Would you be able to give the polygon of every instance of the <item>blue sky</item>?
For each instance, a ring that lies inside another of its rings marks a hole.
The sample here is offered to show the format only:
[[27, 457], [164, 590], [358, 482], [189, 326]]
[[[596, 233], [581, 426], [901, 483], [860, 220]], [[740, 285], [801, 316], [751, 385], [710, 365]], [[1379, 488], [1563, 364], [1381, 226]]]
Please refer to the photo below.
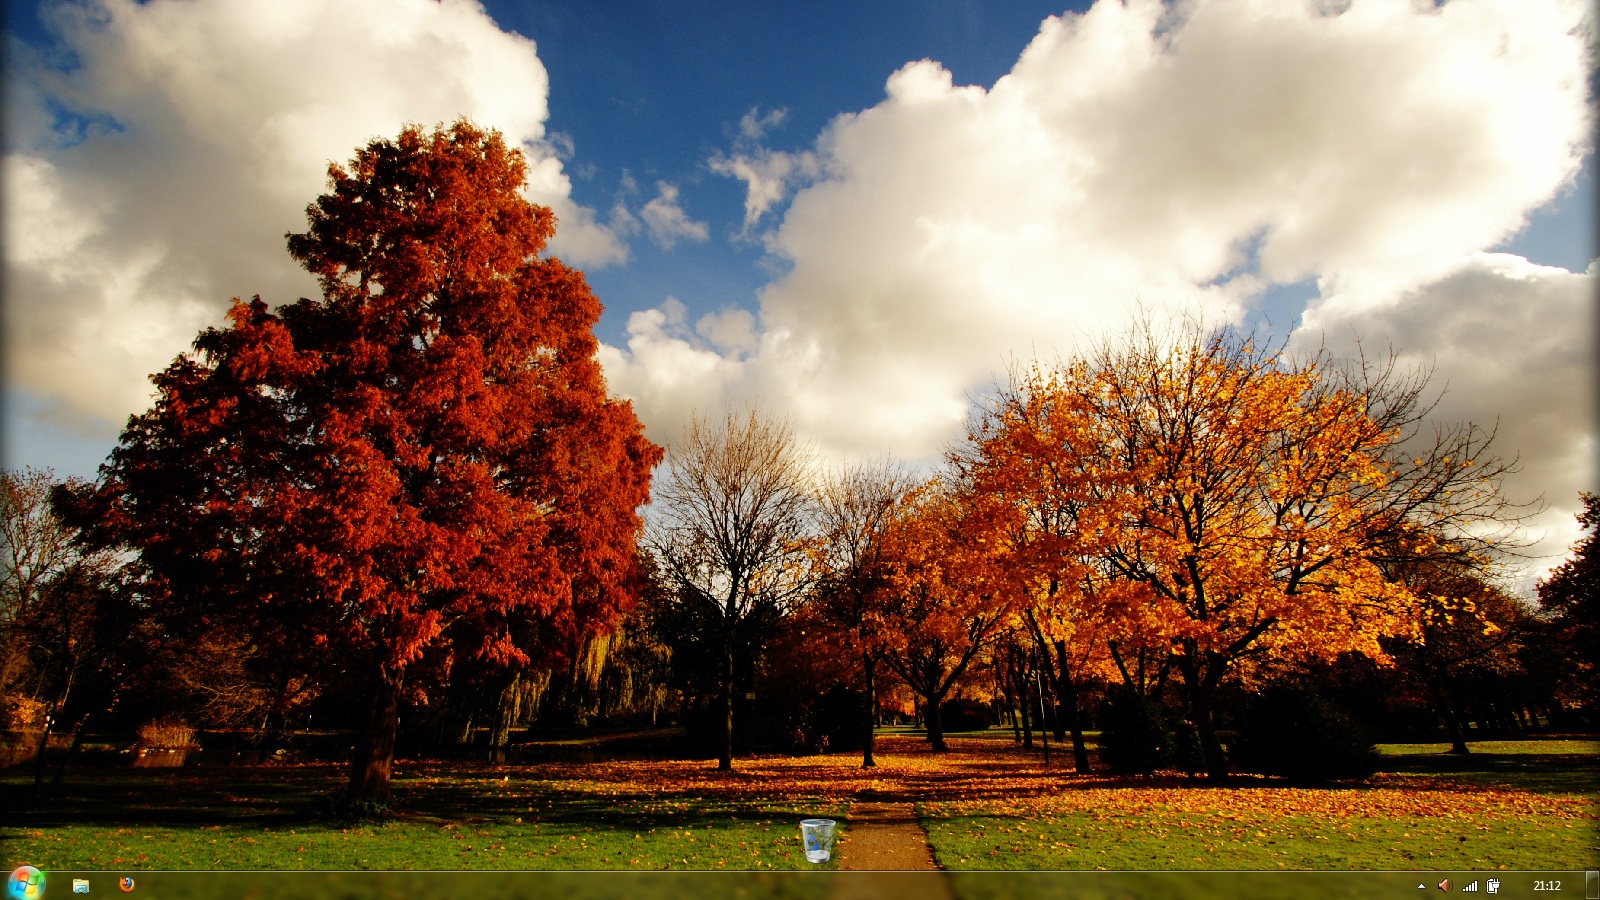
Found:
[[609, 310], [600, 330], [606, 340], [621, 341], [627, 312], [656, 305], [669, 294], [705, 312], [730, 303], [748, 305], [771, 274], [759, 244], [727, 239], [738, 232], [744, 196], [739, 182], [710, 172], [705, 161], [732, 144], [742, 117], [754, 110], [785, 113], [772, 142], [787, 149], [807, 146], [836, 115], [868, 108], [883, 98], [885, 78], [904, 63], [923, 58], [939, 60], [961, 84], [991, 85], [1009, 70], [1044, 18], [1065, 11], [1056, 3], [917, 2], [781, 4], [671, 3], [487, 3], [488, 13], [503, 26], [533, 38], [551, 75], [550, 125], [573, 139], [576, 176], [572, 195], [581, 202], [604, 209], [614, 201], [626, 172], [645, 188], [662, 178], [681, 185], [686, 208], [712, 225], [712, 240], [664, 252], [641, 240], [629, 265], [590, 270], [590, 279]]
[[321, 187], [324, 166], [372, 137], [467, 115], [525, 145], [535, 172], [528, 196], [555, 208], [562, 224], [553, 250], [585, 271], [607, 310], [598, 330], [611, 389], [633, 400], [653, 439], [668, 443], [692, 411], [753, 402], [787, 417], [825, 460], [891, 453], [926, 464], [958, 431], [970, 397], [1019, 360], [1065, 355], [1125, 327], [1138, 309], [1267, 329], [1298, 350], [1392, 347], [1406, 364], [1434, 368], [1442, 417], [1500, 423], [1503, 451], [1525, 462], [1509, 493], [1549, 503], [1531, 535], [1547, 564], [1571, 541], [1578, 491], [1598, 488], [1592, 386], [1594, 217], [1592, 12], [1575, 0], [1452, 0], [1432, 10], [1378, 0], [1325, 5], [1205, 0], [1176, 8], [1151, 0], [1073, 4], [937, 2], [781, 4], [236, 0], [8, 3], [5, 462], [90, 477], [126, 417], [148, 402], [147, 374], [168, 362], [239, 293], [282, 303], [312, 289], [283, 254], [282, 237]]

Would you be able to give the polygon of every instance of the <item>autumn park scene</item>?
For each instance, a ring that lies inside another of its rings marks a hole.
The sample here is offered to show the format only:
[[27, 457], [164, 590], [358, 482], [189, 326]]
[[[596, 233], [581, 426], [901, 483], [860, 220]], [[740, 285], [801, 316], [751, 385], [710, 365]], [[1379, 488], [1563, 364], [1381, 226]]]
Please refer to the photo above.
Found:
[[[1515, 596], [1495, 573], [1523, 512], [1499, 487], [1515, 464], [1483, 424], [1437, 421], [1429, 376], [1379, 353], [1351, 362], [1288, 350], [1239, 330], [1150, 317], [1077, 356], [1022, 360], [971, 404], [966, 431], [931, 469], [884, 457], [844, 466], [819, 461], [786, 421], [752, 405], [697, 410], [678, 435], [648, 440], [630, 404], [607, 391], [593, 332], [601, 307], [582, 274], [546, 252], [556, 217], [521, 196], [526, 162], [497, 132], [462, 121], [374, 140], [337, 166], [286, 249], [321, 285], [321, 295], [281, 305], [244, 298], [153, 379], [155, 404], [132, 418], [94, 481], [9, 469], [2, 485], [4, 641], [0, 661], [7, 857], [50, 869], [1075, 870], [1581, 869], [1597, 860], [1597, 501], [1585, 496], [1584, 538], [1530, 597]], [[807, 817], [839, 823], [832, 858], [808, 863], [796, 832]]]

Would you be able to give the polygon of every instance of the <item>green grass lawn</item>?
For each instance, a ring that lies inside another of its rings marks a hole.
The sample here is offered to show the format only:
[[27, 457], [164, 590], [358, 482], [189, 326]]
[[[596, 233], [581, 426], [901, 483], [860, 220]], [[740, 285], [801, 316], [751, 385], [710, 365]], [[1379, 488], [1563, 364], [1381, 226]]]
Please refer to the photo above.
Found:
[[1600, 741], [1573, 740], [1468, 742], [1468, 755], [1451, 755], [1448, 743], [1379, 745], [1384, 771], [1403, 775], [1432, 776], [1466, 783], [1518, 789], [1540, 793], [1585, 795], [1600, 799]]
[[1384, 773], [1369, 786], [1294, 790], [1263, 779], [1242, 778], [1238, 787], [1219, 789], [1176, 781], [1127, 784], [1110, 790], [1067, 791], [1039, 801], [926, 802], [918, 806], [939, 864], [950, 869], [1291, 869], [1592, 869], [1600, 859], [1600, 741], [1502, 741], [1471, 744], [1469, 756], [1451, 756], [1448, 744], [1384, 745]]
[[482, 822], [442, 824], [391, 822], [382, 825], [343, 828], [312, 824], [288, 828], [234, 824], [183, 828], [148, 826], [110, 828], [78, 825], [47, 829], [7, 828], [2, 831], [10, 857], [49, 869], [306, 869], [315, 870], [492, 869], [624, 870], [629, 869], [812, 869], [800, 854], [792, 822], [798, 813], [779, 822], [770, 816], [787, 812], [764, 809], [728, 814], [720, 824], [695, 827], [633, 829], [536, 822]]
[[1091, 812], [1032, 815], [999, 815], [985, 809], [964, 813], [932, 805], [924, 808], [924, 821], [939, 864], [948, 869], [1099, 869], [1122, 870], [1167, 869], [1242, 870], [1271, 869], [1538, 869], [1591, 867], [1596, 857], [1594, 824], [1487, 812], [1471, 820], [1420, 816], [1337, 819], [1264, 810], [1254, 817], [1202, 812], [1174, 813], [1154, 805], [1140, 817], [1107, 816]]
[[492, 767], [476, 764], [404, 764], [394, 779], [396, 817], [380, 825], [342, 826], [313, 815], [321, 800], [343, 789], [344, 769], [333, 766], [154, 769], [76, 769], [38, 804], [30, 801], [31, 772], [15, 769], [0, 774], [6, 817], [0, 828], [7, 859], [53, 870], [272, 869], [331, 870], [819, 870], [800, 853], [797, 820], [818, 815], [846, 821], [850, 797], [867, 789], [923, 798], [918, 807], [937, 861], [948, 869], [1292, 869], [1592, 869], [1599, 861], [1600, 741], [1530, 741], [1474, 743], [1470, 756], [1451, 756], [1444, 745], [1385, 745], [1384, 773], [1368, 785], [1327, 789], [1290, 788], [1267, 779], [1241, 777], [1234, 787], [1218, 788], [1173, 776], [1139, 780], [1077, 775], [1059, 761], [1043, 767], [1039, 752], [1020, 750], [998, 729], [984, 735], [952, 736], [952, 754], [930, 754], [914, 736], [887, 736], [879, 767], [868, 776], [845, 754], [805, 759], [765, 758], [717, 774], [706, 761], [577, 763]]
[[[310, 813], [321, 796], [341, 788], [343, 769], [310, 766], [250, 769], [101, 770], [76, 772], [61, 795], [0, 825], [8, 858], [51, 869], [389, 869], [740, 870], [827, 869], [804, 861], [796, 825], [801, 818], [823, 815], [843, 819], [845, 808], [839, 804], [617, 796], [598, 785], [593, 793], [484, 769], [437, 767], [396, 778], [394, 799], [404, 813], [380, 825], [345, 826], [318, 820]], [[24, 794], [22, 772], [5, 774], [7, 793]]]

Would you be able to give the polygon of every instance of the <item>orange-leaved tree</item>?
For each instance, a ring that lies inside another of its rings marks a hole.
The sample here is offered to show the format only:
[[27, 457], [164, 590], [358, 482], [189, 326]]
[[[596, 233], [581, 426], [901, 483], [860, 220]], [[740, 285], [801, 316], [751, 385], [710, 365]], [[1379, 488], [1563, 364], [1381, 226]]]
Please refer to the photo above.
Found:
[[1319, 359], [1295, 361], [1226, 332], [1205, 335], [1196, 328], [1165, 338], [1147, 327], [1087, 362], [1032, 374], [1014, 389], [1026, 401], [1065, 411], [1071, 422], [1024, 469], [1012, 492], [1042, 492], [1074, 511], [1060, 565], [1061, 576], [1092, 587], [1092, 615], [1103, 624], [1125, 678], [1131, 677], [1123, 650], [1164, 648], [1177, 670], [1210, 777], [1225, 778], [1228, 768], [1211, 716], [1217, 686], [1244, 660], [1261, 654], [1330, 658], [1350, 650], [1385, 660], [1381, 636], [1417, 634], [1417, 603], [1409, 591], [1387, 578], [1379, 562], [1398, 542], [1416, 545], [1497, 510], [1499, 463], [1480, 459], [1486, 437], [1470, 427], [1439, 431], [1431, 448], [1405, 444], [1425, 412], [1419, 380], [1394, 379], [1391, 369], [1336, 370]]
[[[1117, 502], [1130, 500], [1130, 493], [1118, 490], [1120, 475], [1093, 463], [1103, 439], [1102, 423], [1089, 396], [1050, 389], [1052, 376], [1035, 366], [1018, 374], [981, 406], [964, 443], [953, 451], [951, 463], [969, 479], [975, 492], [1008, 514], [987, 516], [987, 523], [1005, 530], [995, 545], [1005, 547], [1003, 564], [1013, 577], [1015, 628], [1029, 637], [1072, 739], [1075, 767], [1084, 772], [1089, 766], [1079, 707], [1079, 686], [1088, 679], [1110, 675], [1110, 656], [1102, 593], [1106, 579], [1100, 555], [1113, 531], [1106, 524], [1116, 519]], [[1080, 362], [1061, 376], [1083, 379], [1085, 369]]]
[[947, 750], [941, 726], [941, 704], [1007, 619], [1015, 588], [1003, 563], [1005, 530], [989, 520], [1008, 511], [970, 491], [970, 485], [948, 478], [934, 478], [911, 493], [883, 533], [884, 555], [888, 563], [888, 586], [869, 614], [882, 620], [874, 626], [886, 664], [923, 700], [928, 739], [936, 751]]
[[330, 190], [308, 208], [309, 230], [288, 236], [290, 254], [320, 280], [323, 295], [272, 310], [259, 299], [234, 303], [225, 327], [208, 329], [156, 381], [154, 408], [131, 419], [94, 490], [63, 497], [60, 505], [99, 542], [134, 550], [143, 590], [175, 616], [247, 621], [260, 640], [320, 645], [366, 685], [369, 701], [350, 771], [349, 796], [354, 802], [387, 800], [398, 711], [410, 670], [426, 655], [522, 667], [550, 662], [589, 631], [608, 626], [629, 602], [639, 506], [647, 500], [650, 470], [660, 457], [627, 404], [609, 399], [595, 354], [599, 305], [579, 273], [542, 253], [556, 226], [551, 212], [522, 198], [526, 161], [497, 134], [463, 121], [430, 132], [407, 126], [396, 140], [374, 140], [347, 166], [330, 166]]

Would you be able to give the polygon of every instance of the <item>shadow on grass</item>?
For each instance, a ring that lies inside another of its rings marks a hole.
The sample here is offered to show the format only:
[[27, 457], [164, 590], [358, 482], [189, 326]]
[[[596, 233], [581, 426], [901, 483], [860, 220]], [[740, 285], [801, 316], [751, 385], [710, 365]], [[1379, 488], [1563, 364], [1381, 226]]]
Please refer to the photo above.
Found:
[[[37, 802], [32, 799], [32, 781], [16, 770], [0, 774], [0, 802], [7, 811], [8, 825], [29, 828], [77, 826], [198, 828], [206, 826], [275, 827], [320, 820], [324, 799], [345, 789], [345, 768], [330, 766], [161, 770], [110, 769], [78, 771], [68, 783], [51, 787]], [[480, 764], [430, 764], [416, 773], [396, 776], [391, 807], [396, 821], [445, 823], [533, 821], [621, 830], [680, 829], [740, 821], [761, 821], [784, 815], [757, 801], [588, 791], [551, 785], [531, 770], [490, 769]]]
[[[532, 821], [611, 829], [678, 829], [780, 818], [822, 799], [785, 791], [781, 781], [753, 775], [753, 791], [726, 795], [710, 773], [648, 788], [596, 779], [587, 765], [557, 763], [499, 768], [467, 763], [411, 763], [396, 771], [393, 806], [398, 820], [443, 823]], [[250, 768], [80, 769], [33, 801], [31, 772], [15, 769], [0, 773], [0, 807], [7, 811], [7, 825], [40, 829], [66, 826], [275, 827], [316, 820], [326, 798], [344, 790], [346, 769], [336, 764]], [[1126, 787], [1199, 787], [1198, 781], [1169, 773], [1146, 778], [1117, 778], [1100, 771], [1085, 775], [1073, 774], [1065, 757], [1043, 768], [1033, 751], [1007, 747], [986, 734], [983, 740], [957, 738], [952, 744], [984, 745], [984, 754], [951, 754], [935, 766], [911, 765], [881, 781], [843, 794], [862, 800], [914, 802], [929, 799], [1005, 799], [1065, 790]], [[1402, 779], [1427, 779], [1429, 788], [1510, 788], [1546, 794], [1600, 795], [1600, 756], [1587, 753], [1541, 753], [1478, 751], [1466, 757], [1424, 752], [1385, 755], [1384, 771]], [[917, 741], [902, 739], [902, 758], [933, 757]], [[1282, 786], [1276, 780], [1241, 777], [1233, 788]], [[828, 793], [824, 784], [801, 790]]]
[[178, 827], [213, 825], [268, 826], [306, 818], [325, 795], [343, 786], [345, 779], [342, 767], [314, 767], [183, 769], [78, 769], [63, 784], [47, 786], [41, 797], [34, 799], [31, 779], [14, 770], [0, 774], [0, 784], [10, 825], [42, 827], [69, 825], [154, 825]]
[[1600, 758], [1593, 755], [1474, 752], [1469, 755], [1451, 755], [1440, 753], [1395, 755], [1384, 757], [1383, 770], [1401, 775], [1423, 776], [1467, 783], [1472, 785], [1511, 788], [1537, 793], [1600, 795]]

